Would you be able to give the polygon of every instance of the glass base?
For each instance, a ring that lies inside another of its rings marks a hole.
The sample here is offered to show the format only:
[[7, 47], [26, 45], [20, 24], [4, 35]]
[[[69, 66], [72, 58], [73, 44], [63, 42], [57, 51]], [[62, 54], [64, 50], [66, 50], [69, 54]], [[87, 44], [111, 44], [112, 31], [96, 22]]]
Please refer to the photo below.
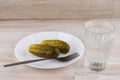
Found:
[[105, 63], [92, 62], [89, 63], [88, 64], [87, 62], [86, 67], [92, 71], [97, 71], [95, 72], [103, 71], [105, 69], [106, 65]]

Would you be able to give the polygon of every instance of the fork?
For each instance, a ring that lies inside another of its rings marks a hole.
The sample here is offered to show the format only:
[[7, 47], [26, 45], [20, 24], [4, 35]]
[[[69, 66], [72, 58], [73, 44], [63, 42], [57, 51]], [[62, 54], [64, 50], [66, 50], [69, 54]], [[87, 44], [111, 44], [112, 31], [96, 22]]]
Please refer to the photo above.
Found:
[[24, 64], [36, 62], [45, 60], [54, 59], [59, 61], [64, 62], [72, 60], [80, 55], [77, 53], [73, 53], [73, 54], [63, 57], [53, 58], [49, 58], [41, 59], [37, 59], [24, 61], [12, 63], [4, 65], [4, 67], [8, 67], [13, 66]]

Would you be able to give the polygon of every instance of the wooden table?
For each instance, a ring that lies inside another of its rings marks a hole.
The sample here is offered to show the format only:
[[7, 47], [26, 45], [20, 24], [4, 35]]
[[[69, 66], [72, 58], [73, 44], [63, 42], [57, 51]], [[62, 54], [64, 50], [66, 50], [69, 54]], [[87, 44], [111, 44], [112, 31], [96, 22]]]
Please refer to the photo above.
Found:
[[63, 68], [57, 69], [48, 70], [40, 69], [33, 68], [25, 65], [17, 66], [6, 68], [3, 67], [3, 65], [9, 63], [18, 61], [15, 56], [14, 52], [14, 48], [17, 42], [24, 37], [31, 34], [43, 31], [61, 31], [65, 32], [70, 33], [78, 37], [84, 42], [83, 36], [84, 38], [82, 24], [83, 23], [88, 20], [35, 20], [21, 20], [17, 21], [17, 20], [0, 21], [0, 80], [120, 80], [120, 35], [120, 19], [108, 19], [111, 21], [116, 25], [116, 29], [114, 42], [112, 52], [110, 59], [109, 65], [104, 72], [93, 72], [89, 71], [85, 68], [83, 63], [84, 59], [84, 57], [82, 57], [82, 59], [71, 65]]

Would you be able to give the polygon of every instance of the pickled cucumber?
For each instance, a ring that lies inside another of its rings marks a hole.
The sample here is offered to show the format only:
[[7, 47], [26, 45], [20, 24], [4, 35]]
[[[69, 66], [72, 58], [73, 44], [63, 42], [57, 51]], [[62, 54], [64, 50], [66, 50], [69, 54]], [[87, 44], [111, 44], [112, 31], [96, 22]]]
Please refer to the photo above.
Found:
[[67, 43], [61, 40], [43, 40], [41, 43], [41, 44], [55, 47], [55, 48], [59, 49], [60, 52], [64, 54], [65, 54], [69, 51], [70, 47]]
[[51, 46], [38, 44], [31, 44], [28, 49], [29, 52], [37, 56], [47, 58], [54, 58], [58, 57], [60, 52], [59, 51], [57, 48]]

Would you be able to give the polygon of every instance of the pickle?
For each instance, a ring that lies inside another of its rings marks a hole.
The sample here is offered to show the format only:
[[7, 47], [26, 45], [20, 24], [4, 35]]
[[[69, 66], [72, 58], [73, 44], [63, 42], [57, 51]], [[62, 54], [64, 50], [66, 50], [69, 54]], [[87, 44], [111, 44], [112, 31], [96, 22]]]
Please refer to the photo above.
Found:
[[56, 48], [51, 46], [38, 44], [31, 44], [28, 49], [29, 52], [37, 56], [47, 58], [55, 58], [59, 56], [60, 51]]
[[55, 47], [55, 48], [59, 49], [60, 52], [64, 54], [65, 54], [69, 51], [70, 47], [67, 43], [61, 40], [43, 40], [41, 43], [41, 44]]

